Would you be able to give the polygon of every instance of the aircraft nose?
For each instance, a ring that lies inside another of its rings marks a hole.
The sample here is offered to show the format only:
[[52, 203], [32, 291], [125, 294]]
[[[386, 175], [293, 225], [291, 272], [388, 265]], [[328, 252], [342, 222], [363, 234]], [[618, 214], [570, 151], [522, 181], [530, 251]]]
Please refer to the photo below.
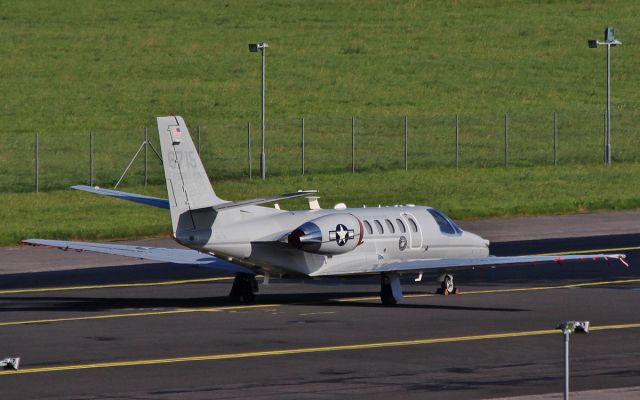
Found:
[[470, 232], [465, 232], [468, 236], [472, 238], [473, 241], [476, 246], [486, 247], [488, 249], [490, 245], [490, 241], [486, 239], [485, 239], [478, 235]]

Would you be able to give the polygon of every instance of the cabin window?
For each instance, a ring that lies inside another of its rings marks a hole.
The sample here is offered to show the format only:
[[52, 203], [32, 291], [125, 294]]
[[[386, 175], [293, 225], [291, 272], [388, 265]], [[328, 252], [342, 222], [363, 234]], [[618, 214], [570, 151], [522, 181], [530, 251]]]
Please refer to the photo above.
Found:
[[374, 222], [378, 231], [379, 234], [384, 234], [384, 230], [382, 225], [379, 220], [374, 220]]
[[364, 220], [364, 222], [365, 228], [368, 234], [371, 235], [373, 234], [373, 230], [371, 224], [366, 220]]
[[441, 232], [446, 234], [453, 235], [458, 235], [462, 234], [462, 230], [449, 218], [445, 214], [440, 211], [436, 209], [428, 209], [429, 213], [431, 214], [435, 221], [438, 225]]
[[411, 227], [411, 230], [416, 233], [418, 232], [418, 228], [416, 222], [411, 218], [409, 218], [409, 223]]
[[406, 233], [406, 228], [404, 224], [401, 219], [396, 219], [396, 221], [400, 230], [402, 233]]
[[395, 229], [392, 223], [389, 219], [386, 219], [385, 221], [387, 226], [390, 233], [395, 233]]

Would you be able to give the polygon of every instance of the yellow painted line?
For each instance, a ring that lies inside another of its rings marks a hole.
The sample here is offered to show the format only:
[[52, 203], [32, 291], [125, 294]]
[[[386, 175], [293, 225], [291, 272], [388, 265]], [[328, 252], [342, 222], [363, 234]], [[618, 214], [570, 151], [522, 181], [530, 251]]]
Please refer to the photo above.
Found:
[[618, 252], [623, 251], [636, 250], [640, 250], [640, 246], [636, 246], [632, 247], [623, 247], [617, 248], [599, 249], [589, 250], [571, 251], [563, 252], [549, 253], [537, 254], [533, 256], [547, 256], [558, 255], [581, 254], [592, 254]]
[[143, 312], [120, 314], [99, 315], [95, 316], [75, 317], [49, 319], [0, 322], [0, 326], [11, 326], [20, 325], [41, 324], [74, 321], [110, 319], [132, 317], [167, 315], [186, 313], [207, 312], [219, 312], [261, 308], [274, 308], [280, 306], [279, 304], [263, 304], [259, 305], [253, 305], [233, 306], [197, 309], [182, 309], [161, 311]]
[[[632, 283], [640, 283], [640, 279], [630, 279], [626, 280], [606, 281], [571, 284], [552, 286], [518, 288], [472, 291], [464, 291], [457, 295], [484, 294], [502, 293], [549, 290], [566, 289], [572, 288], [596, 286], [610, 285]], [[331, 301], [342, 302], [348, 302], [363, 301], [378, 300], [379, 296], [373, 296], [369, 297], [350, 298], [340, 299], [334, 299]], [[443, 295], [429, 293], [419, 294], [404, 295], [405, 298], [438, 297]]]
[[[560, 334], [558, 329], [550, 330], [541, 330], [500, 333], [466, 336], [383, 342], [360, 344], [299, 348], [252, 352], [204, 355], [172, 358], [168, 358], [107, 362], [97, 363], [27, 368], [16, 371], [0, 371], [0, 375], [8, 375], [51, 372], [104, 368], [113, 368], [131, 366], [139, 366], [188, 362], [223, 360], [301, 354], [373, 349], [460, 342], [511, 338]], [[592, 331], [601, 331], [640, 328], [640, 323], [600, 326], [594, 326], [589, 329]]]
[[68, 291], [77, 290], [97, 289], [118, 288], [142, 287], [155, 286], [164, 286], [197, 283], [205, 283], [210, 282], [231, 280], [235, 278], [231, 277], [216, 277], [214, 278], [208, 278], [184, 280], [166, 281], [157, 282], [139, 283], [113, 284], [105, 285], [68, 286], [64, 287], [34, 288], [15, 289], [5, 290], [0, 290], [0, 295], [5, 294], [36, 293], [41, 292]]

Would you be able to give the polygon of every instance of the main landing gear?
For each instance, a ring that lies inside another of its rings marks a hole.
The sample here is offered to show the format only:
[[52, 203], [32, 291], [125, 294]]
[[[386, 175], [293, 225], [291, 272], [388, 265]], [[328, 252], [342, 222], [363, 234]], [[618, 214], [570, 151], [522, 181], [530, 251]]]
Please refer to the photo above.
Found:
[[238, 302], [245, 303], [249, 303], [254, 302], [256, 295], [254, 294], [258, 292], [258, 284], [253, 274], [237, 273], [234, 280], [229, 296], [233, 302]]
[[398, 274], [393, 272], [389, 273], [381, 273], [381, 286], [380, 297], [383, 304], [388, 306], [397, 304], [399, 302], [403, 301], [403, 297], [402, 290], [400, 283], [400, 279]]
[[445, 295], [455, 294], [459, 294], [460, 293], [459, 289], [454, 285], [453, 275], [446, 274], [443, 279], [441, 285], [441, 287], [437, 289], [436, 294]]

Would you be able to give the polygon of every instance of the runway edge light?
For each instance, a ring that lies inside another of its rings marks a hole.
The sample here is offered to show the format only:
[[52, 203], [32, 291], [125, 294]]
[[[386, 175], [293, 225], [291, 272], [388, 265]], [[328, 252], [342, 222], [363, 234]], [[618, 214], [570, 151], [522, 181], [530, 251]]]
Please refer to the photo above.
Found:
[[0, 366], [4, 369], [9, 369], [18, 370], [20, 361], [20, 357], [8, 357], [0, 361]]
[[590, 321], [565, 321], [560, 324], [557, 328], [563, 332], [564, 342], [564, 361], [565, 372], [564, 385], [564, 399], [568, 400], [569, 396], [569, 383], [570, 379], [569, 364], [569, 338], [572, 333], [580, 333], [585, 334], [589, 332]]

